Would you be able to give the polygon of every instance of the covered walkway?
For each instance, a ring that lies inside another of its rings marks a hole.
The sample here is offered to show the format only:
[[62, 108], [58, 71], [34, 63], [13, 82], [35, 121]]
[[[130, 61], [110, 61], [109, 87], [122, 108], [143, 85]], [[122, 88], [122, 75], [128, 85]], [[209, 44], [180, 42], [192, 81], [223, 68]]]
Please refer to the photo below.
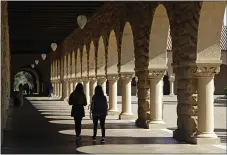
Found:
[[[70, 115], [70, 106], [64, 101], [51, 100], [43, 97], [28, 97], [25, 102], [24, 106], [17, 109], [14, 109], [12, 121], [8, 127], [11, 127], [11, 130], [6, 131], [2, 148], [2, 153], [50, 153], [109, 153], [186, 153], [226, 153], [226, 129], [216, 129], [216, 134], [221, 138], [222, 144], [217, 146], [213, 145], [193, 145], [184, 143], [180, 143], [172, 138], [172, 134], [169, 129], [176, 127], [173, 122], [176, 116], [170, 111], [175, 110], [176, 104], [173, 98], [170, 103], [168, 97], [164, 97], [164, 112], [166, 117], [164, 117], [165, 122], [168, 122], [168, 129], [151, 129], [143, 129], [135, 127], [134, 121], [126, 120], [120, 120], [115, 116], [108, 116], [106, 123], [107, 144], [101, 145], [98, 140], [94, 146], [91, 139], [92, 131], [92, 123], [88, 116], [88, 111], [86, 110], [86, 116], [83, 121], [82, 139], [81, 143], [76, 143], [75, 140], [74, 123]], [[225, 115], [225, 107], [221, 107], [217, 104], [215, 107], [215, 117], [220, 123], [214, 124], [220, 128], [225, 126], [223, 123], [223, 115]], [[133, 100], [133, 109], [136, 110], [137, 106]], [[100, 136], [100, 131], [98, 131], [98, 136]]]

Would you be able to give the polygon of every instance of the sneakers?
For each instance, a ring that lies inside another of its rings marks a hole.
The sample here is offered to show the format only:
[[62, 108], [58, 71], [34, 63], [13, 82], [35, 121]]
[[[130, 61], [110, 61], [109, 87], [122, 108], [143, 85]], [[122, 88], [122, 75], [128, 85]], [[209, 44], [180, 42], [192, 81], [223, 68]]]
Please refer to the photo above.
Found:
[[105, 143], [105, 138], [103, 137], [102, 136], [101, 143]]
[[78, 136], [77, 135], [76, 140], [81, 140], [81, 138], [82, 137]]
[[96, 137], [92, 137], [94, 143], [95, 141], [96, 143]]

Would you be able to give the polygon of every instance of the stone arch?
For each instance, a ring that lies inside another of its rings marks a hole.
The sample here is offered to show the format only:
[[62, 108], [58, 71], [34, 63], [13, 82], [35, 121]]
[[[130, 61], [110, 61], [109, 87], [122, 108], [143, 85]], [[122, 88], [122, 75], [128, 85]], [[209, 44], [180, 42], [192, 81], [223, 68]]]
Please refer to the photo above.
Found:
[[112, 30], [109, 37], [108, 51], [107, 55], [108, 53], [107, 60], [107, 74], [117, 74], [118, 72], [118, 66], [117, 68], [118, 61], [118, 57], [117, 44], [117, 40], [114, 30]]
[[103, 38], [102, 35], [99, 39], [98, 47], [97, 56], [97, 75], [105, 75], [105, 47]]
[[89, 76], [95, 76], [95, 67], [96, 69], [95, 64], [95, 49], [93, 41], [92, 40], [90, 44], [89, 55]]
[[226, 6], [226, 2], [222, 1], [224, 2], [203, 2], [202, 5], [200, 12], [199, 24], [198, 29], [197, 52], [197, 60], [199, 63], [202, 62], [206, 63], [206, 62], [210, 63], [212, 59], [214, 62], [221, 63], [220, 56], [221, 58], [221, 54], [220, 41], [222, 28], [223, 22], [223, 18]]
[[16, 74], [22, 71], [27, 72], [33, 76], [35, 80], [36, 86], [35, 85], [36, 91], [37, 93], [41, 93], [41, 80], [42, 80], [37, 70], [36, 70], [32, 68], [21, 68], [14, 76], [14, 78]]
[[76, 77], [79, 77], [80, 79], [81, 75], [81, 55], [79, 47], [77, 51], [76, 64]]
[[165, 8], [161, 3], [160, 6], [159, 4], [155, 10], [155, 12], [153, 18], [151, 29], [149, 45], [149, 65], [148, 67], [149, 69], [154, 68], [166, 68], [167, 70], [167, 43], [169, 27], [169, 21], [166, 9]]
[[134, 72], [135, 64], [135, 59], [134, 48], [133, 35], [131, 26], [129, 22], [126, 22], [126, 23], [124, 27], [122, 38], [121, 47], [121, 58], [120, 62], [121, 67], [120, 68], [120, 72]]
[[87, 50], [85, 45], [84, 44], [82, 51], [82, 75], [83, 77], [87, 77], [88, 73], [87, 58]]

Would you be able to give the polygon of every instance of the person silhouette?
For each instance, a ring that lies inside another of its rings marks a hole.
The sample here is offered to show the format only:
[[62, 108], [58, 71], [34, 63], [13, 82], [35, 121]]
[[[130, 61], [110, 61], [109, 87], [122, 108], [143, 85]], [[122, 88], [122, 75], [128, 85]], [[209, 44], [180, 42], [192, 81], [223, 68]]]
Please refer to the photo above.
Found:
[[108, 107], [107, 103], [107, 99], [105, 95], [104, 94], [102, 87], [99, 85], [97, 85], [95, 89], [95, 93], [93, 97], [92, 96], [92, 101], [90, 111], [90, 116], [92, 117], [93, 123], [93, 134], [92, 138], [94, 143], [96, 141], [97, 129], [98, 124], [98, 120], [100, 120], [101, 131], [102, 133], [101, 143], [105, 143], [105, 121], [107, 114]]
[[71, 114], [72, 117], [74, 117], [75, 127], [76, 136], [76, 140], [80, 140], [81, 138], [81, 126], [82, 118], [85, 117], [84, 105], [85, 106], [87, 105], [87, 101], [86, 97], [84, 93], [83, 86], [81, 83], [78, 83], [74, 91], [70, 94], [69, 101], [68, 100], [69, 105], [72, 105]]

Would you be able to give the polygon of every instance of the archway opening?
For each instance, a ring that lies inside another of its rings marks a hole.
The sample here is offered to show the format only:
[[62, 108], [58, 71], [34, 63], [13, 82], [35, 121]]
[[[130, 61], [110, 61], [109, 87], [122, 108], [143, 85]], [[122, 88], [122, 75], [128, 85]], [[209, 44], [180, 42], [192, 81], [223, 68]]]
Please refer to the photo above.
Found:
[[26, 95], [30, 94], [28, 95], [35, 93], [37, 93], [37, 85], [36, 80], [37, 80], [35, 76], [31, 73], [26, 71], [21, 71], [17, 73], [14, 77], [14, 91], [19, 91], [19, 85], [22, 85], [23, 91], [23, 93], [28, 94]]
[[163, 88], [163, 95], [169, 95], [170, 93], [170, 85], [169, 76], [167, 75], [166, 74], [163, 78], [163, 85], [164, 83]]

